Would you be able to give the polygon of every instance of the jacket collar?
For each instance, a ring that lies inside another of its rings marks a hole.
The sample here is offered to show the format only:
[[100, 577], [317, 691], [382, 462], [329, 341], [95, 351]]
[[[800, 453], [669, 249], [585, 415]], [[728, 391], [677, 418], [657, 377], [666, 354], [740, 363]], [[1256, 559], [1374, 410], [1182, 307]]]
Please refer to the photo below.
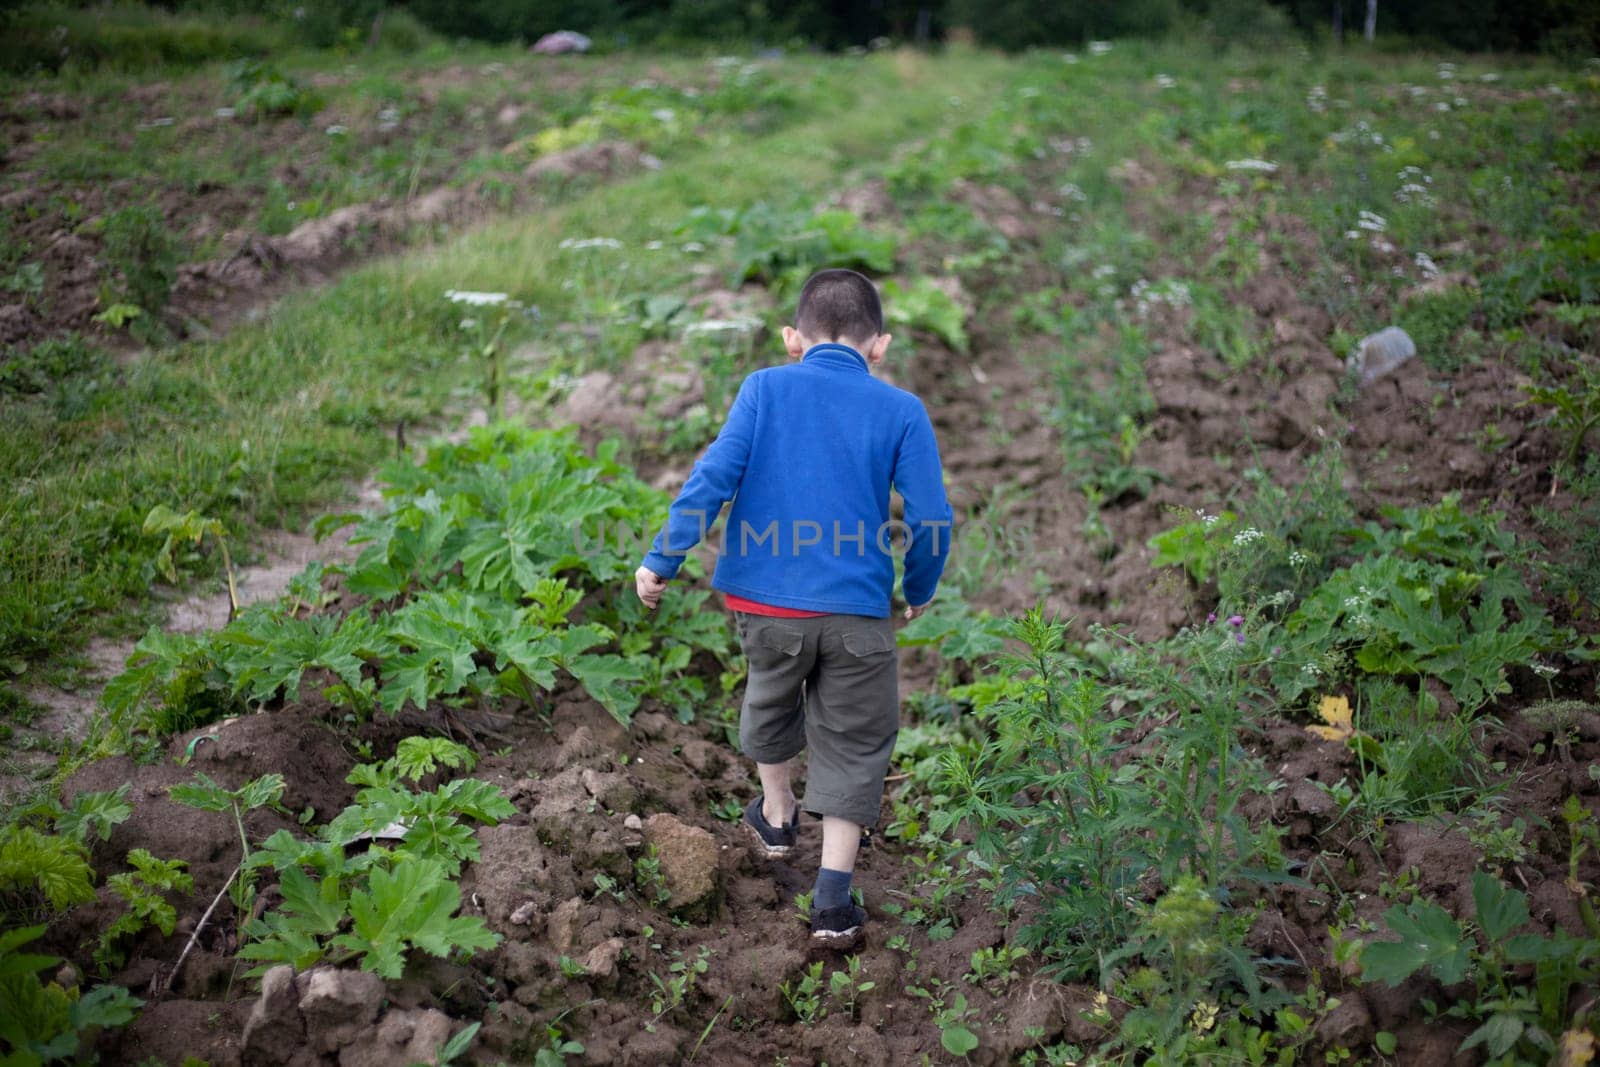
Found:
[[869, 368], [866, 359], [856, 349], [844, 344], [830, 342], [814, 345], [804, 353], [802, 359], [805, 363], [835, 368], [867, 372]]

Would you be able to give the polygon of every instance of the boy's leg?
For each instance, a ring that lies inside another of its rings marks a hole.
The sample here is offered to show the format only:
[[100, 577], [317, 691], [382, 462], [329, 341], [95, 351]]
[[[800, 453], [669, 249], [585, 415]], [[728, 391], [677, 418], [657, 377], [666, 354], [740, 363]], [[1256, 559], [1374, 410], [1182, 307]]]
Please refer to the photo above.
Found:
[[[807, 790], [801, 808], [815, 815], [835, 818], [868, 829], [877, 823], [884, 781], [899, 725], [896, 645], [891, 620], [839, 615], [827, 617], [819, 642], [817, 667], [808, 690], [807, 707], [803, 722], [808, 752]], [[853, 864], [854, 847], [848, 854]]]
[[834, 615], [820, 637], [817, 667], [809, 691], [805, 726], [810, 754], [805, 810], [823, 816], [823, 851], [812, 903], [812, 937], [839, 946], [856, 937], [867, 914], [850, 898], [850, 885], [863, 828], [876, 824], [883, 791], [883, 781], [899, 728], [895, 641], [891, 620]]
[[740, 749], [755, 761], [764, 791], [759, 803], [752, 802], [744, 817], [769, 857], [785, 855], [794, 843], [795, 802], [792, 790], [790, 761], [805, 747], [804, 683], [815, 663], [820, 627], [812, 620], [792, 620], [738, 613], [735, 622], [749, 668], [740, 722]]
[[797, 804], [792, 788], [792, 762], [766, 763], [757, 762], [757, 769], [763, 792], [762, 814], [769, 824], [776, 826], [784, 826], [794, 822]]
[[823, 841], [820, 867], [845, 873], [853, 872], [861, 839], [862, 825], [834, 816], [823, 816]]

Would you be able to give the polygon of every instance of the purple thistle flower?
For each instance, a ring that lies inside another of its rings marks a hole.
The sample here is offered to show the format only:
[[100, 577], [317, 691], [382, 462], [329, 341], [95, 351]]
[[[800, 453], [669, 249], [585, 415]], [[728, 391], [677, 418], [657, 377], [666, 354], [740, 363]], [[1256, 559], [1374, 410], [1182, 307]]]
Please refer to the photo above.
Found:
[[1244, 620], [1242, 616], [1238, 615], [1233, 615], [1228, 620], [1228, 624], [1236, 629], [1240, 629], [1242, 627]]
[[1208, 613], [1207, 620], [1206, 620], [1208, 625], [1215, 624], [1217, 617], [1215, 612]]
[[1241, 645], [1245, 644], [1245, 638], [1242, 632], [1236, 632], [1234, 636], [1237, 644]]

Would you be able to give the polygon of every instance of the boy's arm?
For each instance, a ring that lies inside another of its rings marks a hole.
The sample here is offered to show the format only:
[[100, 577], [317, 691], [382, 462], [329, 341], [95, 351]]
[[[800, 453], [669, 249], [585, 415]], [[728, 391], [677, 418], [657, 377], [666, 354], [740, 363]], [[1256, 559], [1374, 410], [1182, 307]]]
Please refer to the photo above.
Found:
[[671, 506], [667, 522], [654, 540], [651, 551], [644, 557], [643, 568], [663, 579], [673, 578], [692, 549], [700, 542], [726, 502], [735, 495], [747, 465], [755, 433], [757, 405], [754, 394], [758, 388], [756, 376], [752, 375], [741, 386], [723, 428], [693, 469], [689, 478]]
[[946, 496], [935, 434], [925, 408], [919, 403], [900, 444], [894, 472], [894, 484], [904, 501], [904, 520], [912, 533], [905, 557], [903, 591], [908, 606], [914, 610], [923, 607], [933, 599], [951, 549], [952, 512]]

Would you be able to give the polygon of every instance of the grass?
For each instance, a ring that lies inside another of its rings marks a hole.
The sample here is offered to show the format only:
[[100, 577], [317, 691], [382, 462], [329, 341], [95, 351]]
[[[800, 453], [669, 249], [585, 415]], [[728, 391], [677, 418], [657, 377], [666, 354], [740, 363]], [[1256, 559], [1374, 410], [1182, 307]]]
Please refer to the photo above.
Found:
[[[821, 60], [830, 89], [804, 123], [779, 133], [713, 144], [656, 173], [592, 190], [558, 208], [497, 224], [434, 248], [359, 269], [326, 288], [292, 297], [218, 342], [193, 342], [136, 356], [125, 367], [87, 353], [84, 370], [17, 404], [0, 433], [0, 476], [18, 488], [0, 509], [0, 658], [15, 675], [76, 644], [95, 629], [124, 630], [149, 613], [155, 544], [140, 532], [144, 514], [157, 503], [214, 515], [240, 534], [256, 526], [299, 528], [311, 512], [348, 496], [347, 484], [394, 448], [397, 427], [425, 423], [477, 403], [476, 366], [465, 357], [459, 309], [442, 299], [447, 288], [505, 291], [539, 309], [544, 320], [586, 322], [585, 308], [606, 307], [597, 294], [661, 290], [690, 278], [696, 260], [689, 254], [643, 252], [648, 240], [669, 240], [689, 204], [732, 206], [820, 197], [840, 183], [840, 174], [937, 122], [947, 107], [943, 97], [920, 90], [936, 74], [920, 59], [885, 58]], [[975, 55], [939, 67], [940, 88], [968, 88], [1006, 72], [1002, 61]], [[569, 236], [606, 236], [624, 243], [620, 251], [560, 249]]]

